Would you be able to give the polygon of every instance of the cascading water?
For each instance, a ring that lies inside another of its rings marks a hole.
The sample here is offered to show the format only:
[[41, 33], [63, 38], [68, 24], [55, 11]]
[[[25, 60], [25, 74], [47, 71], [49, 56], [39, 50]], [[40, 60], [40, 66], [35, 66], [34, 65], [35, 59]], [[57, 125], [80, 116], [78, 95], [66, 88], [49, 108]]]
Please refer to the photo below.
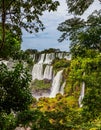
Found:
[[34, 64], [32, 71], [32, 80], [38, 79], [39, 80], [43, 80], [43, 65], [45, 54], [41, 54], [40, 59], [38, 62], [39, 63]]
[[[60, 86], [61, 84], [62, 74], [63, 70], [62, 70], [58, 72], [57, 73], [54, 77], [53, 74], [53, 67], [51, 65], [52, 61], [56, 58], [62, 59], [63, 58], [66, 56], [68, 56], [67, 53], [61, 52], [60, 53], [58, 52], [56, 53], [40, 54], [40, 56], [37, 56], [40, 58], [37, 60], [37, 59], [35, 60], [35, 57], [37, 57], [36, 55], [34, 56], [33, 57], [34, 61], [35, 61], [39, 61], [35, 64], [34, 65], [32, 71], [32, 80], [36, 80], [35, 79], [39, 80], [43, 80], [45, 79], [50, 81], [48, 82], [52, 82], [51, 88], [51, 92], [49, 91], [45, 93], [40, 94], [42, 95], [37, 95], [37, 92], [35, 96], [35, 97], [39, 97], [37, 98], [41, 97], [46, 96], [44, 97], [48, 96], [51, 97], [55, 97], [57, 93], [65, 94], [64, 93], [64, 88], [66, 83], [64, 82], [62, 85], [63, 86]], [[45, 68], [44, 70], [44, 66], [46, 66]]]
[[43, 78], [45, 79], [52, 80], [52, 71], [53, 67], [49, 65], [47, 65], [45, 69]]
[[55, 58], [55, 54], [53, 53], [48, 53], [50, 54], [46, 54], [46, 58], [45, 59], [44, 64], [51, 64], [52, 62]]
[[83, 106], [82, 101], [84, 97], [85, 89], [85, 82], [83, 82], [82, 85], [81, 92], [79, 98], [79, 106], [82, 107]]
[[65, 54], [64, 58], [67, 60], [71, 60], [71, 57], [73, 56], [66, 54]]
[[58, 57], [60, 59], [64, 58], [63, 57], [63, 53], [57, 53], [56, 57]]
[[53, 80], [52, 85], [52, 89], [50, 95], [50, 97], [55, 97], [57, 93], [58, 93], [60, 88], [60, 84], [62, 77], [63, 70], [62, 70], [58, 72], [57, 73]]
[[33, 66], [32, 75], [32, 80], [39, 79], [37, 80], [42, 80], [43, 78], [43, 64], [36, 64]]
[[60, 90], [60, 92], [63, 96], [64, 92], [64, 88], [66, 84], [66, 82], [64, 82], [61, 87]]
[[35, 54], [33, 54], [33, 61], [35, 61]]
[[45, 54], [41, 54], [40, 59], [38, 63], [38, 64], [42, 64], [44, 62]]

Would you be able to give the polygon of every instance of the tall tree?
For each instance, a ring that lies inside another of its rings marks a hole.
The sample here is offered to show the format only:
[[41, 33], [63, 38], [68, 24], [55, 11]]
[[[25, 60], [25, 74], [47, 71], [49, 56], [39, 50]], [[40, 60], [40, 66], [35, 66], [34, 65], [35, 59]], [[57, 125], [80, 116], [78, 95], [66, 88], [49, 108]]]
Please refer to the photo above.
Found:
[[101, 10], [97, 11], [95, 11], [86, 19], [88, 20], [81, 19], [77, 17], [72, 18], [67, 20], [59, 25], [58, 30], [62, 32], [62, 34], [60, 38], [59, 39], [60, 43], [61, 42], [64, 40], [70, 39], [71, 43], [71, 52], [72, 50], [73, 54], [78, 55], [80, 54], [81, 56], [81, 51], [82, 49], [82, 53], [83, 53], [85, 49], [93, 49], [101, 52]]
[[[89, 6], [95, 1], [97, 0], [66, 0], [68, 6], [69, 12], [70, 13], [74, 13], [76, 15], [82, 15]], [[101, 2], [101, 0], [98, 1]]]
[[1, 48], [2, 48], [5, 42], [5, 36], [6, 24], [10, 25], [9, 26], [10, 31], [17, 34], [17, 35], [21, 35], [21, 29], [23, 28], [27, 31], [31, 33], [34, 32], [38, 32], [40, 28], [42, 31], [44, 28], [44, 26], [41, 20], [40, 21], [40, 16], [42, 16], [44, 11], [46, 11], [46, 10], [50, 12], [50, 11], [54, 11], [56, 10], [58, 5], [59, 5], [59, 2], [50, 0], [15, 0], [17, 1], [11, 0], [0, 0], [0, 12], [2, 32], [2, 41], [0, 47]]
[[97, 11], [96, 10], [91, 14], [87, 17], [87, 20], [82, 19], [77, 15], [82, 15], [85, 11], [94, 1], [94, 0], [85, 1], [81, 0], [74, 1], [70, 0], [66, 0], [69, 9], [69, 13], [74, 13], [75, 15], [75, 17], [68, 19], [60, 24], [59, 23], [58, 30], [63, 33], [62, 34], [58, 41], [62, 42], [64, 40], [70, 39], [71, 45], [70, 43], [71, 51], [76, 55], [80, 53], [81, 56], [81, 49], [83, 53], [85, 49], [92, 49], [97, 50], [101, 52], [101, 10]]
[[32, 101], [32, 96], [30, 92], [29, 85], [30, 79], [31, 81], [31, 77], [26, 68], [24, 68], [22, 64], [17, 64], [14, 69], [10, 71], [4, 64], [1, 64], [0, 67], [0, 113], [4, 112], [9, 113], [10, 113], [12, 109], [15, 112], [22, 111], [28, 109], [30, 104]]

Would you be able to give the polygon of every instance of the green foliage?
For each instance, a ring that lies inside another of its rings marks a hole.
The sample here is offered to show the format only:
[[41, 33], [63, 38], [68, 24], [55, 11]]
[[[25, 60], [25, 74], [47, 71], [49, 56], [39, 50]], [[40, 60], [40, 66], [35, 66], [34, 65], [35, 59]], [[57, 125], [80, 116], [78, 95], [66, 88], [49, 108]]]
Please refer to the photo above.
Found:
[[38, 53], [38, 50], [36, 49], [28, 49], [24, 51], [26, 52], [25, 53], [29, 55], [30, 54], [34, 54]]
[[[30, 76], [25, 68], [20, 64], [16, 65], [10, 72], [4, 64], [0, 65], [0, 126], [2, 130], [13, 130], [17, 124], [17, 126], [21, 126], [26, 128], [29, 126], [34, 130], [70, 130], [100, 130], [101, 128], [101, 90], [100, 92], [101, 86], [101, 27], [101, 11], [96, 11], [88, 17], [86, 21], [76, 17], [68, 20], [59, 25], [58, 29], [64, 34], [60, 37], [60, 41], [63, 41], [68, 35], [72, 43], [71, 42], [72, 61], [67, 61], [63, 59], [59, 60], [59, 59], [54, 60], [53, 65], [55, 71], [65, 68], [64, 77], [67, 78], [65, 91], [65, 95], [57, 94], [55, 98], [40, 98], [37, 103], [33, 98], [33, 104], [29, 105], [32, 103], [32, 97], [29, 88]], [[11, 11], [10, 20], [12, 20], [11, 26], [9, 23], [7, 31], [11, 29], [11, 33], [6, 34], [6, 40], [5, 45], [6, 49], [2, 53], [4, 56], [11, 55], [19, 48], [19, 35], [21, 35], [21, 27], [23, 27], [32, 34], [32, 31], [38, 32], [40, 28], [42, 30], [45, 28], [39, 18], [45, 10], [52, 11], [56, 10], [59, 2], [52, 2], [52, 0], [44, 0], [40, 1], [36, 0], [24, 1], [11, 1], [6, 0], [5, 11], [9, 19], [9, 11]], [[67, 4], [69, 5], [69, 12], [73, 12], [80, 15], [86, 10], [93, 1], [94, 0], [86, 1], [81, 0], [75, 1], [67, 0]], [[38, 52], [32, 50], [28, 50], [24, 53], [23, 51], [17, 51], [13, 56], [21, 61], [25, 60], [29, 63], [31, 63], [31, 59], [28, 58], [30, 54], [36, 53]], [[49, 80], [44, 80], [40, 81], [36, 80], [30, 84], [37, 90], [43, 89], [50, 88], [51, 84]], [[78, 96], [79, 98], [82, 82], [85, 82], [86, 88], [85, 92], [85, 96], [82, 103], [83, 107], [78, 109]], [[22, 13], [24, 13], [26, 20], [26, 22], [23, 21]], [[15, 118], [11, 111], [18, 112]], [[2, 5], [5, 0], [1, 0], [0, 3], [1, 6], [0, 9], [2, 9]], [[50, 49], [49, 52], [54, 52], [54, 49]], [[18, 34], [18, 37], [14, 37]], [[43, 51], [47, 53], [47, 50]], [[30, 106], [31, 110], [28, 109]], [[1, 10], [0, 14], [2, 14]], [[19, 9], [22, 8], [22, 10]]]
[[101, 10], [99, 11], [95, 11], [88, 17], [86, 21], [82, 20], [83, 19], [77, 18], [75, 17], [68, 20], [67, 20], [59, 25], [58, 30], [62, 32], [63, 33], [60, 38], [59, 40], [60, 42], [64, 40], [64, 39], [68, 39], [68, 37], [71, 41], [71, 51], [74, 56], [75, 54], [75, 58], [78, 54], [80, 56], [84, 56], [84, 54], [86, 50], [86, 49], [90, 49], [97, 50], [101, 52], [101, 25], [100, 27], [101, 21]]
[[0, 112], [3, 111], [8, 112], [6, 113], [10, 113], [12, 111], [10, 110], [16, 111], [20, 111], [24, 110], [28, 108], [30, 103], [32, 102], [32, 98], [29, 88], [29, 82], [31, 78], [26, 69], [25, 67], [24, 69], [22, 64], [20, 64], [16, 65], [15, 68], [10, 71], [7, 68], [3, 63], [1, 66], [0, 64]]
[[52, 65], [53, 65], [53, 69], [56, 71], [60, 70], [64, 68], [66, 68], [70, 66], [70, 61], [65, 59], [60, 59], [56, 58], [58, 59], [53, 60]]
[[58, 30], [63, 33], [59, 39], [59, 42], [61, 42], [65, 39], [68, 40], [70, 36], [70, 41], [71, 39], [73, 43], [74, 40], [74, 43], [77, 37], [75, 36], [77, 36], [76, 33], [77, 33], [81, 30], [78, 29], [82, 29], [84, 26], [84, 20], [80, 20], [82, 19], [76, 17], [69, 19], [65, 21], [60, 24], [59, 23]]
[[51, 53], [60, 52], [60, 50], [59, 49], [49, 48], [50, 49], [46, 49], [41, 52], [42, 53]]
[[16, 51], [16, 52], [12, 54], [13, 60], [19, 60], [21, 63], [23, 61], [29, 63], [27, 64], [33, 65], [33, 60], [31, 56], [30, 57], [30, 53], [29, 55], [25, 50], [25, 52], [22, 50], [18, 50], [20, 51]]
[[[80, 128], [84, 130], [100, 130], [101, 128], [101, 124], [99, 123], [97, 125], [97, 121], [99, 122], [99, 118], [101, 121], [101, 109], [100, 111], [101, 105], [101, 95], [100, 91], [101, 87], [101, 60], [101, 25], [100, 27], [101, 21], [101, 10], [98, 11], [94, 11], [87, 19], [88, 20], [84, 20], [75, 16], [76, 17], [67, 20], [59, 25], [58, 30], [63, 33], [59, 39], [60, 43], [61, 42], [66, 39], [67, 41], [68, 39], [71, 41], [70, 50], [71, 48], [72, 59], [70, 67], [66, 70], [65, 75], [67, 75], [67, 82], [65, 89], [65, 93], [69, 96], [68, 99], [72, 97], [76, 99], [76, 101], [78, 100], [80, 93], [81, 87], [83, 82], [85, 82], [85, 95], [83, 101], [83, 106], [80, 113], [82, 122], [81, 123]], [[80, 0], [77, 1], [67, 0], [67, 4], [69, 9], [69, 13], [73, 13], [77, 15], [82, 15], [87, 8], [95, 1], [93, 0], [86, 1]]]
[[[69, 0], [65, 0], [67, 1], [67, 4], [69, 9], [69, 13], [73, 13], [77, 15], [82, 15], [87, 8], [95, 1], [93, 0], [88, 0], [90, 1], [84, 0], [86, 1], [82, 0], [76, 0], [78, 1], [74, 0], [76, 1]], [[99, 1], [100, 1], [101, 0], [99, 0]]]
[[[0, 56], [1, 58], [5, 58], [8, 59], [10, 57], [15, 57], [12, 55], [16, 54], [14, 53], [20, 50], [21, 41], [18, 36], [14, 35], [16, 34], [10, 33], [8, 30], [7, 33], [5, 40], [5, 43], [2, 50], [0, 52]], [[1, 43], [1, 39], [0, 37], [0, 41]], [[0, 32], [1, 34], [1, 30]]]
[[23, 127], [27, 127], [30, 126], [30, 123], [38, 119], [36, 118], [39, 116], [36, 116], [38, 112], [36, 110], [36, 112], [29, 110], [25, 110], [25, 111], [18, 113], [17, 118], [17, 125], [19, 125]]
[[14, 129], [16, 126], [16, 119], [12, 113], [11, 113], [7, 115], [7, 114], [3, 112], [1, 113], [0, 114], [0, 126], [1, 130], [14, 130]]
[[43, 79], [45, 80], [37, 80], [37, 79], [31, 82], [31, 87], [32, 91], [37, 90], [45, 90], [50, 88], [51, 86], [51, 81], [50, 81], [46, 79], [47, 80]]
[[[40, 30], [44, 31], [42, 30], [45, 28], [44, 25], [40, 19], [40, 18], [43, 14], [43, 12], [48, 11], [56, 11], [58, 6], [59, 6], [59, 2], [58, 1], [46, 0], [29, 0], [25, 1], [19, 0], [15, 1], [9, 0], [1, 0], [0, 3], [0, 11], [1, 21], [0, 26], [1, 24], [0, 33], [0, 49], [2, 52], [0, 57], [2, 57], [7, 58], [9, 54], [10, 57], [12, 53], [16, 51], [17, 41], [19, 42], [20, 41], [16, 38], [14, 38], [15, 37], [19, 37], [21, 41], [22, 32], [22, 28], [26, 30], [27, 32], [31, 33], [35, 32], [36, 34]], [[10, 33], [14, 35], [15, 36], [13, 37], [11, 35], [10, 38], [6, 36], [8, 35], [7, 31], [8, 29]], [[16, 45], [12, 44], [16, 42]]]
[[34, 130], [45, 130], [47, 128], [51, 129], [51, 126], [47, 116], [46, 117], [44, 113], [37, 109], [37, 110], [30, 111], [32, 110], [23, 111], [23, 112], [18, 114], [17, 119], [17, 123], [21, 125], [19, 126], [22, 126], [26, 128], [30, 126], [31, 129]]
[[[74, 98], [73, 100], [73, 98], [69, 99], [68, 98], [68, 97], [60, 95], [59, 93], [56, 97], [57, 98], [41, 98], [38, 103], [38, 107], [37, 108], [44, 113], [45, 117], [49, 120], [50, 124], [50, 128], [48, 125], [47, 128], [47, 129], [54, 130], [58, 129], [65, 130], [72, 130], [73, 128], [76, 129], [74, 130], [79, 129], [80, 126], [79, 125], [81, 121], [80, 118], [81, 120], [81, 115], [79, 115], [80, 111], [76, 109], [73, 109], [74, 105], [72, 105], [76, 103], [73, 103]], [[69, 106], [68, 104], [69, 102]]]
[[101, 99], [100, 95], [101, 95], [100, 91], [101, 77], [101, 67], [100, 69], [101, 61], [101, 55], [95, 52], [91, 53], [92, 52], [89, 52], [94, 55], [90, 56], [88, 55], [88, 59], [87, 56], [83, 58], [79, 57], [75, 59], [71, 62], [71, 72], [69, 73], [69, 77], [67, 81], [71, 86], [70, 88], [69, 86], [69, 91], [68, 93], [72, 92], [73, 95], [75, 95], [75, 91], [80, 91], [80, 88], [83, 81], [85, 82], [86, 86], [86, 91], [85, 96], [83, 102], [83, 111], [82, 113], [85, 118], [83, 119], [87, 121], [89, 120], [93, 120], [98, 116], [101, 111], [100, 112], [101, 103]]
[[[8, 0], [10, 1], [6, 0], [1, 0], [0, 3], [1, 7], [0, 5], [0, 14], [2, 18], [2, 28], [3, 34], [1, 35], [6, 35], [3, 33], [5, 33], [3, 29], [5, 29], [5, 24], [6, 22], [9, 26], [9, 31], [10, 29], [12, 33], [13, 31], [17, 36], [21, 35], [21, 28], [23, 28], [27, 31], [31, 33], [34, 32], [38, 32], [40, 28], [42, 31], [44, 28], [44, 26], [41, 20], [40, 21], [40, 16], [42, 16], [44, 11], [46, 11], [46, 10], [50, 12], [51, 11], [56, 11], [57, 7], [58, 5], [59, 7], [59, 3], [58, 1], [46, 0], [32, 0], [22, 1], [18, 0], [16, 1]], [[9, 23], [8, 21], [9, 18]]]
[[79, 110], [75, 104], [75, 99], [73, 97], [69, 97], [65, 95], [63, 96], [59, 94], [55, 97], [57, 98], [40, 98], [33, 110], [27, 110], [22, 112], [17, 115], [17, 126], [19, 126], [19, 125], [26, 128], [30, 127], [33, 130], [37, 129], [40, 130], [57, 130], [55, 129], [64, 130], [82, 130], [80, 129], [87, 130], [91, 130], [95, 129], [96, 130], [100, 130], [100, 118], [97, 118], [91, 122], [83, 122], [83, 118], [81, 114], [82, 110], [82, 109], [79, 108]]

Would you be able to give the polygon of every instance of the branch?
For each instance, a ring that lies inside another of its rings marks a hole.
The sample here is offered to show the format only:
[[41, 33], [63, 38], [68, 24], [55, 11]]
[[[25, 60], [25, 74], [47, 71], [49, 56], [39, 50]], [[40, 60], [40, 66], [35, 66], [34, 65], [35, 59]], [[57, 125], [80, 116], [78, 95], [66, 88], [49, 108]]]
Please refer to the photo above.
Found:
[[15, 0], [12, 0], [5, 9], [7, 10], [14, 1]]

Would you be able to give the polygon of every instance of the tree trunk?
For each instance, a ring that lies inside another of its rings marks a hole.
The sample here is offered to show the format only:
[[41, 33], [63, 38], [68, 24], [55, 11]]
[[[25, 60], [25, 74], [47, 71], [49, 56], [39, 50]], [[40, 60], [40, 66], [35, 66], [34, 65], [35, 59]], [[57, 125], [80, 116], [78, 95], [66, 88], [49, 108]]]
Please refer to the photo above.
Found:
[[5, 0], [2, 0], [2, 39], [1, 43], [0, 50], [2, 50], [5, 43], [5, 26], [6, 14], [5, 4]]

